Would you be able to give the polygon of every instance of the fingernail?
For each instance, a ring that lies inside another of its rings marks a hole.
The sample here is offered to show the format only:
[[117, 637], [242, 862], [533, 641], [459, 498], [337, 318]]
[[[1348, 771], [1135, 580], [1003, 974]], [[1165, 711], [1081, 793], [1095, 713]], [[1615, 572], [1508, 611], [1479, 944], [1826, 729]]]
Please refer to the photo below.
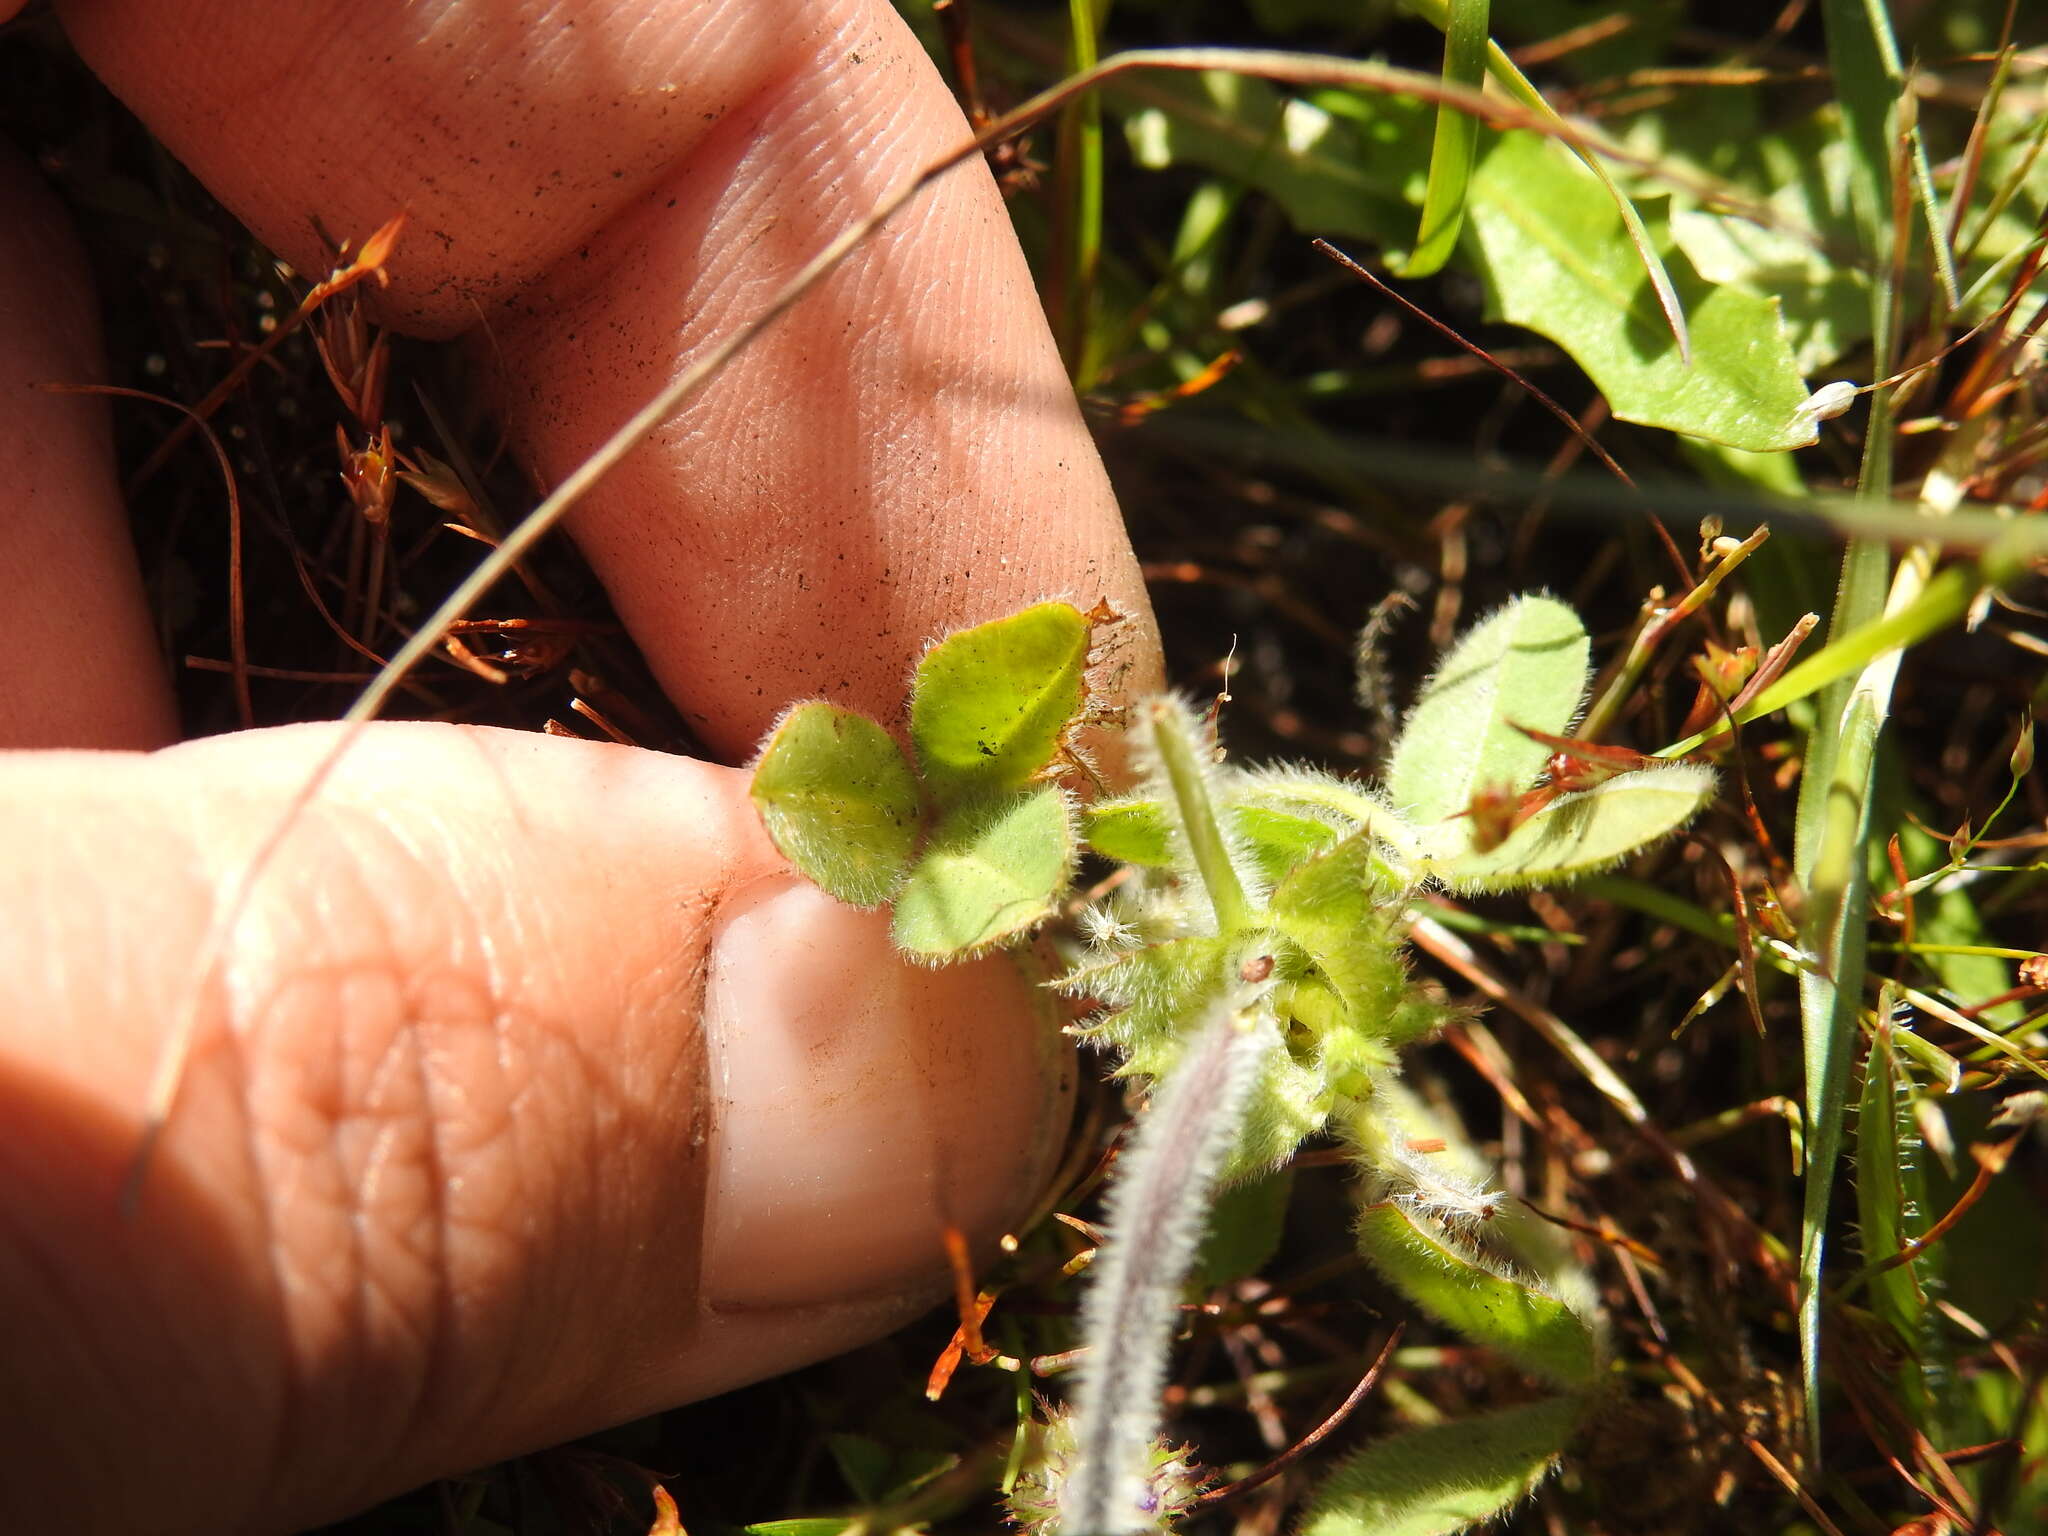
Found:
[[886, 914], [844, 907], [794, 875], [777, 873], [728, 899], [712, 933], [704, 1007], [712, 1120], [702, 1295], [718, 1311], [782, 1308], [925, 1289], [945, 1272], [943, 1231], [952, 1224], [983, 1246], [1026, 1210], [1056, 1157], [1072, 1092], [1072, 1055], [1032, 987], [1005, 956], [937, 970], [909, 966], [888, 945]]

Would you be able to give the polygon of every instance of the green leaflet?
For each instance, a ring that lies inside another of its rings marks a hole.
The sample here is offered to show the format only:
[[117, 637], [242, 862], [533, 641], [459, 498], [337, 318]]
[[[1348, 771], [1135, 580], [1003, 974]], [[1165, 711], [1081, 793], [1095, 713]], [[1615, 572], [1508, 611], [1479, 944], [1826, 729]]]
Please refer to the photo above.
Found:
[[917, 667], [911, 702], [910, 729], [921, 775], [933, 797], [943, 806], [1024, 787], [1051, 761], [1082, 706], [1090, 627], [1087, 619], [1068, 603], [1051, 602], [953, 634], [928, 651]]
[[1569, 727], [1586, 687], [1589, 645], [1582, 625], [1571, 608], [1549, 597], [1525, 596], [1512, 600], [1471, 630], [1449, 653], [1425, 687], [1404, 728], [1389, 765], [1386, 783], [1394, 804], [1418, 830], [1424, 853], [1443, 857], [1469, 846], [1471, 829], [1467, 812], [1476, 791], [1493, 786], [1520, 791], [1534, 782], [1551, 750], [1514, 727], [1520, 725], [1556, 734]]
[[[1777, 301], [1732, 285], [1710, 286], [1675, 249], [1663, 253], [1688, 322], [1694, 359], [1686, 366], [1617, 210], [1597, 181], [1560, 146], [1530, 133], [1507, 133], [1482, 161], [1474, 177], [1468, 219], [1493, 315], [1542, 333], [1566, 349], [1597, 383], [1620, 418], [1741, 448], [1765, 452], [1800, 447], [1812, 434], [1794, 414], [1807, 392], [1780, 325]], [[1669, 247], [1668, 217], [1659, 211], [1647, 219], [1652, 237]]]
[[1495, 848], [1483, 852], [1469, 847], [1456, 854], [1424, 862], [1423, 869], [1454, 892], [1471, 893], [1563, 882], [1607, 868], [1681, 829], [1712, 799], [1716, 783], [1712, 771], [1701, 764], [1678, 764], [1671, 767], [1623, 774], [1580, 793], [1566, 795], [1537, 811]]
[[1572, 1435], [1580, 1407], [1574, 1399], [1547, 1400], [1405, 1432], [1380, 1441], [1344, 1462], [1321, 1487], [1301, 1528], [1302, 1536], [1450, 1536], [1503, 1512], [1529, 1494], [1543, 1480]]
[[916, 781], [896, 742], [871, 719], [819, 700], [793, 707], [772, 732], [756, 766], [750, 793], [773, 842], [798, 870], [838, 900], [869, 908], [887, 900], [901, 880], [915, 846], [921, 817]]
[[[1070, 877], [1076, 853], [1072, 811], [1062, 790], [1039, 780], [1084, 706], [1089, 621], [1069, 604], [1049, 603], [950, 636], [930, 650], [918, 667], [910, 714], [918, 771], [874, 720], [820, 701], [795, 706], [772, 733], [756, 766], [751, 795], [777, 848], [808, 878], [841, 901], [870, 907], [897, 897], [893, 931], [898, 945], [916, 958], [941, 963], [1016, 936], [1051, 914]], [[921, 853], [916, 845], [928, 813], [938, 821]]]
[[1597, 1342], [1589, 1325], [1566, 1305], [1529, 1284], [1497, 1274], [1423, 1230], [1399, 1204], [1384, 1201], [1365, 1208], [1358, 1228], [1361, 1251], [1409, 1300], [1477, 1342], [1494, 1349], [1555, 1384], [1571, 1390], [1592, 1385], [1598, 1370]]
[[941, 962], [985, 948], [1022, 932], [1050, 915], [1069, 880], [1075, 855], [1070, 811], [1063, 793], [1052, 785], [1022, 795], [963, 807], [949, 814], [940, 824], [897, 895], [892, 932], [898, 946], [914, 957]]
[[1172, 829], [1161, 804], [1155, 800], [1138, 796], [1095, 802], [1081, 812], [1085, 840], [1096, 853], [1119, 862], [1149, 867], [1167, 866], [1173, 862]]

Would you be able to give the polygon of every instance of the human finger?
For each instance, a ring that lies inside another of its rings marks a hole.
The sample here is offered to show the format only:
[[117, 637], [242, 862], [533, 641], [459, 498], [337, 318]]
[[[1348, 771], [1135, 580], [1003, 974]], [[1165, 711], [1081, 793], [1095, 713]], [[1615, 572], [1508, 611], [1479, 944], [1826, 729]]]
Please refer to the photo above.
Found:
[[[403, 208], [411, 218], [384, 303], [397, 323], [427, 334], [477, 336], [524, 459], [542, 484], [555, 484], [636, 408], [764, 302], [827, 239], [967, 133], [942, 81], [885, 0], [652, 0], [434, 6], [306, 0], [255, 7], [190, 0], [66, 0], [60, 15], [90, 63], [245, 221], [307, 271], [326, 265], [312, 228], [366, 233]], [[1131, 614], [1120, 677], [1137, 690], [1156, 680], [1156, 648], [1142, 586], [1099, 462], [1073, 401], [1000, 200], [984, 168], [970, 163], [933, 187], [640, 448], [574, 514], [572, 527], [663, 682], [716, 752], [741, 757], [791, 698], [820, 695], [893, 718], [909, 661], [928, 637], [1056, 593]]]
[[147, 1084], [192, 985], [191, 961], [265, 833], [332, 739], [332, 726], [238, 733], [152, 754], [15, 754], [0, 757], [0, 1163], [1, 1530], [280, 1530], [334, 1516], [407, 1486], [788, 1368], [885, 1331], [934, 1299], [947, 1225], [984, 1244], [1033, 1197], [1056, 1151], [1070, 1057], [1008, 959], [931, 971], [895, 959], [878, 915], [840, 907], [793, 875], [765, 840], [738, 772], [613, 746], [483, 729], [397, 724], [367, 730], [277, 853], [202, 1004], [182, 1092], [131, 1213], [117, 1199], [139, 1141]]
[[48, 385], [87, 387], [100, 378], [97, 328], [84, 257], [59, 206], [18, 158], [0, 151], [0, 464], [5, 464], [7, 493], [0, 497], [0, 589], [13, 595], [0, 674], [0, 746], [148, 748], [174, 739], [176, 722], [114, 476], [105, 403], [87, 394], [53, 391]]

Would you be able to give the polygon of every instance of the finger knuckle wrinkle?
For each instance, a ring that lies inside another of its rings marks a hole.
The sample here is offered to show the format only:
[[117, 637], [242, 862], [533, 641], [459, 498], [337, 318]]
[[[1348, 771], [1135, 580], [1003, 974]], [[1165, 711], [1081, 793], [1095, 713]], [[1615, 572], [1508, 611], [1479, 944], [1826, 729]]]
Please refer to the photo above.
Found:
[[251, 1146], [268, 1212], [270, 1250], [294, 1348], [305, 1424], [383, 1425], [395, 1447], [456, 1390], [455, 1355], [491, 1276], [502, 1269], [509, 1187], [516, 1186], [519, 1053], [508, 1046], [507, 1020], [516, 1014], [476, 913], [447, 861], [382, 829], [354, 828], [278, 911], [265, 913], [265, 975], [241, 977], [237, 990], [247, 1001], [244, 1060]]

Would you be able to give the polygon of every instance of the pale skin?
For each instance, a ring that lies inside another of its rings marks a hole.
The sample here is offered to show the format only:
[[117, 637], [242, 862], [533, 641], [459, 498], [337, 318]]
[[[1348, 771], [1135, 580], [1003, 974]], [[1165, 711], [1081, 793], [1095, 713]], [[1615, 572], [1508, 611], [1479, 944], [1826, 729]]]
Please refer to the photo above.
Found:
[[[1059, 1146], [1070, 1066], [1027, 984], [1002, 959], [937, 973], [900, 965], [877, 917], [838, 908], [790, 874], [758, 829], [739, 769], [602, 745], [458, 727], [373, 725], [300, 818], [201, 998], [196, 1052], [133, 1215], [116, 1200], [140, 1134], [148, 1081], [225, 893], [332, 738], [331, 726], [260, 731], [180, 745], [106, 450], [103, 404], [28, 386], [96, 377], [93, 302], [59, 211], [22, 164], [0, 164], [0, 435], [11, 491], [0, 511], [0, 578], [13, 593], [1, 681], [0, 903], [0, 1530], [282, 1531], [344, 1513], [404, 1487], [792, 1367], [891, 1328], [940, 1292], [948, 1223], [987, 1246], [1037, 1195]], [[828, 235], [965, 134], [945, 86], [881, 0], [646, 0], [410, 7], [393, 0], [75, 0], [58, 11], [85, 59], [260, 236], [307, 272], [326, 267], [309, 221], [359, 235], [411, 211], [379, 315], [399, 327], [477, 344], [522, 461], [551, 485], [699, 349], [748, 316]], [[889, 717], [923, 640], [1052, 594], [1129, 613], [1126, 687], [1150, 686], [1157, 653], [1135, 565], [988, 176], [969, 164], [877, 238], [608, 480], [569, 523], [663, 683], [716, 755], [737, 764], [786, 702], [818, 694]]]

